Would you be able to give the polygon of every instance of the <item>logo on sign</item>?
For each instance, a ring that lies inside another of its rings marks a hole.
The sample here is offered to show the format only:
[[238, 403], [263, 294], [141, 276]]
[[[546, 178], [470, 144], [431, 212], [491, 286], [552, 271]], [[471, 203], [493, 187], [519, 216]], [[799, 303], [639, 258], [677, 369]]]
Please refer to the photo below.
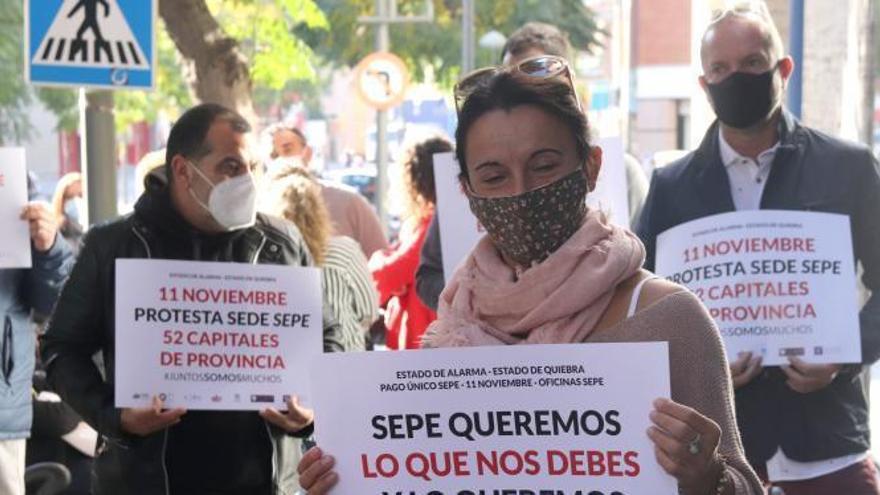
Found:
[[781, 348], [778, 350], [779, 356], [784, 357], [795, 357], [804, 356], [806, 352], [803, 347], [793, 347], [791, 348]]

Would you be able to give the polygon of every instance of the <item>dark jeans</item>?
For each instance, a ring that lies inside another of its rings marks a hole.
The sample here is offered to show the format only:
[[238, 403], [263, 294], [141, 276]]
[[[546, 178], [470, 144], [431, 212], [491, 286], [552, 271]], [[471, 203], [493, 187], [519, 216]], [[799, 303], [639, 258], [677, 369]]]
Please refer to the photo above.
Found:
[[770, 487], [777, 487], [782, 489], [786, 495], [880, 495], [880, 486], [877, 479], [878, 473], [873, 460], [870, 457], [862, 462], [820, 477], [806, 480], [768, 483], [766, 469], [762, 468], [758, 470], [758, 473], [770, 493]]

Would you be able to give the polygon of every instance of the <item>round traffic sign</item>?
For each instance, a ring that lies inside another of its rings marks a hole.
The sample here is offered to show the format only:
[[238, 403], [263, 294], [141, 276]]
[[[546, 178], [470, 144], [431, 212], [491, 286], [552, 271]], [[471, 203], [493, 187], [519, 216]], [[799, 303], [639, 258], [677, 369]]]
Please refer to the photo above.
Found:
[[409, 75], [404, 62], [397, 56], [388, 52], [376, 52], [369, 55], [358, 64], [355, 70], [355, 81], [358, 92], [368, 105], [380, 110], [386, 110], [397, 105], [403, 100], [406, 88], [409, 81]]

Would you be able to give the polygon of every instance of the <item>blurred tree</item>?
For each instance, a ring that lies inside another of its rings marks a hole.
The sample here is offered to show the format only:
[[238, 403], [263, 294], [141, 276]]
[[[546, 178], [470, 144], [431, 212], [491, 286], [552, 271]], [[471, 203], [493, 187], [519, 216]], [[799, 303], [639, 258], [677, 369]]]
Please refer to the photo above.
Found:
[[312, 0], [159, 0], [159, 10], [170, 36], [182, 57], [181, 61], [187, 68], [184, 76], [196, 100], [215, 102], [234, 108], [250, 118], [255, 118], [252, 91], [254, 83], [280, 90], [290, 79], [309, 79], [314, 77], [313, 56], [311, 49], [291, 32], [295, 27], [303, 25], [314, 31], [326, 30], [328, 26], [325, 16]]
[[23, 64], [21, 43], [23, 22], [22, 13], [22, 2], [18, 0], [0, 0], [0, 82], [0, 140], [0, 145], [11, 142], [16, 143], [26, 139], [29, 135], [31, 128], [27, 112], [27, 107], [31, 101], [31, 94], [21, 75], [23, 74]]
[[[29, 139], [32, 129], [29, 117], [29, 107], [33, 102], [33, 89], [24, 82], [23, 51], [23, 3], [19, 0], [0, 0], [0, 81], [4, 81], [0, 86], [0, 145], [7, 143], [20, 143]], [[76, 127], [78, 117], [76, 110], [77, 99], [75, 90], [40, 88], [35, 91], [40, 101], [59, 118], [58, 128], [68, 129]]]
[[[196, 101], [213, 101], [235, 108], [249, 117], [254, 118], [254, 87], [263, 102], [277, 100], [281, 90], [299, 89], [315, 102], [316, 60], [322, 59], [336, 65], [352, 65], [373, 50], [374, 30], [357, 23], [358, 16], [373, 12], [374, 0], [159, 0], [159, 10], [165, 29], [159, 26], [157, 92], [125, 91], [116, 92], [117, 122], [121, 128], [134, 121], [153, 119], [160, 110], [172, 115]], [[461, 0], [434, 0], [435, 22], [431, 24], [402, 24], [391, 28], [391, 45], [408, 63], [418, 81], [431, 71], [439, 83], [451, 86], [460, 71]], [[568, 33], [575, 48], [588, 51], [599, 45], [601, 32], [591, 11], [579, 0], [500, 0], [489, 2], [476, 1], [478, 37], [493, 28], [507, 34], [531, 19], [554, 23]], [[29, 128], [26, 109], [32, 94], [21, 78], [22, 2], [18, 0], [0, 0], [0, 76], [5, 83], [0, 88], [0, 140], [21, 139], [27, 135]], [[77, 125], [76, 91], [67, 89], [41, 89], [36, 92], [41, 101], [60, 118], [59, 127], [71, 129]], [[424, 0], [397, 0], [400, 15], [421, 14]], [[493, 63], [485, 50], [477, 58], [481, 64]]]
[[[434, 0], [435, 22], [431, 24], [395, 24], [390, 28], [391, 49], [405, 60], [417, 80], [424, 80], [426, 72], [431, 71], [439, 83], [448, 86], [454, 83], [460, 70], [461, 54], [461, 0]], [[476, 37], [494, 29], [508, 35], [524, 23], [531, 21], [540, 21], [554, 24], [567, 33], [574, 47], [579, 50], [590, 51], [601, 45], [601, 31], [591, 10], [586, 7], [581, 0], [498, 0], [490, 2], [476, 1]], [[340, 65], [353, 65], [375, 49], [375, 32], [373, 28], [357, 23], [358, 16], [373, 14], [376, 0], [315, 0], [326, 15], [332, 29], [319, 31], [300, 25], [294, 31], [327, 60]], [[399, 15], [418, 15], [424, 12], [425, 0], [398, 0]], [[498, 63], [491, 60], [488, 50], [480, 50], [478, 64]]]
[[[153, 121], [161, 111], [172, 117], [176, 116], [181, 109], [192, 105], [192, 100], [188, 87], [180, 68], [179, 55], [175, 46], [164, 29], [160, 20], [157, 30], [158, 63], [157, 68], [157, 90], [150, 92], [137, 90], [133, 91], [117, 90], [114, 94], [116, 123], [117, 129], [121, 131], [127, 128], [130, 124], [141, 121]], [[76, 89], [60, 88], [35, 88], [39, 100], [59, 118], [57, 128], [63, 130], [75, 130], [79, 122], [78, 98]]]
[[163, 113], [174, 120], [181, 110], [191, 106], [193, 100], [189, 85], [181, 68], [180, 56], [175, 45], [164, 28], [164, 23], [160, 21], [157, 27], [157, 38], [158, 58], [156, 84], [156, 90], [151, 92], [139, 91], [117, 91], [114, 96], [116, 123], [117, 128], [121, 131], [127, 128], [132, 123], [143, 121], [153, 122], [159, 114]]
[[[314, 54], [304, 42], [291, 34], [293, 28], [302, 24], [315, 31], [328, 28], [327, 20], [313, 0], [159, 0], [159, 7], [164, 25], [157, 26], [158, 42], [157, 92], [119, 91], [115, 93], [117, 125], [121, 130], [132, 122], [154, 119], [158, 112], [163, 111], [173, 116], [182, 108], [190, 106], [194, 100], [218, 102], [237, 109], [250, 117], [254, 116], [251, 92], [254, 85], [278, 91], [291, 81], [315, 80]], [[30, 130], [27, 107], [32, 101], [33, 93], [23, 80], [22, 38], [22, 0], [0, 0], [0, 80], [5, 81], [0, 87], [0, 142], [25, 140]], [[77, 127], [78, 119], [76, 89], [39, 88], [35, 92], [45, 106], [59, 117], [59, 128], [70, 129]]]

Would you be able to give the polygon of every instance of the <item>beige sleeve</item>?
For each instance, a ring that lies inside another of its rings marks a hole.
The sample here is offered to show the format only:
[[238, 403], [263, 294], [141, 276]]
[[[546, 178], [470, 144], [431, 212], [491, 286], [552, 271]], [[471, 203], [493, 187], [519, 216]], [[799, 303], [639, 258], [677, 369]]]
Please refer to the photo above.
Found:
[[[733, 391], [728, 364], [718, 329], [700, 301], [689, 291], [671, 296], [677, 299], [665, 325], [675, 329], [675, 336], [670, 341], [670, 351], [672, 394], [673, 400], [689, 407], [710, 418], [720, 426], [722, 432], [720, 441], [719, 452], [727, 460], [729, 476], [733, 484], [735, 495], [760, 495], [764, 493], [761, 482], [746, 460], [736, 421]], [[661, 325], [665, 322], [655, 322]]]

